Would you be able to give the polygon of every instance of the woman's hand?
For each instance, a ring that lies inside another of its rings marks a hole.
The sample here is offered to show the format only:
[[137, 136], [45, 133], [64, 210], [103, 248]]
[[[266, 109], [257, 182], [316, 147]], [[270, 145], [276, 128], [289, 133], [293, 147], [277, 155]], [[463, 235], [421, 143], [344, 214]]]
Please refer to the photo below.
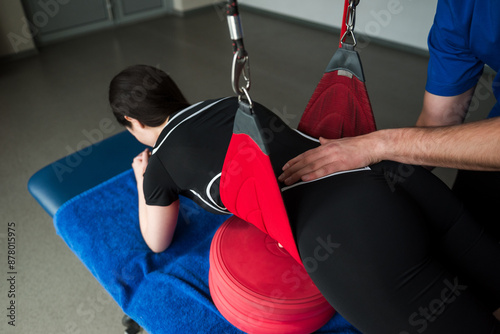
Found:
[[142, 184], [144, 174], [148, 164], [149, 158], [151, 154], [152, 153], [148, 150], [150, 149], [146, 149], [143, 151], [133, 159], [132, 165], [137, 183], [141, 183]]

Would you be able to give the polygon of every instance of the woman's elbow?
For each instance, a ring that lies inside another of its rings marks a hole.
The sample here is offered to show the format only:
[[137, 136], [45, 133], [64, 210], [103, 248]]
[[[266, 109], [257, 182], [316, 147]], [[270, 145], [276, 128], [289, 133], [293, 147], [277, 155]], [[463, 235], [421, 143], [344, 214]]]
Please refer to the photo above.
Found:
[[169, 247], [150, 247], [152, 246], [149, 247], [152, 252], [155, 253], [160, 253], [166, 250]]
[[166, 250], [170, 245], [172, 241], [176, 227], [178, 211], [178, 201], [177, 201], [166, 207], [147, 207], [147, 219], [141, 222], [141, 232], [147, 245], [153, 252], [160, 253]]
[[156, 253], [160, 253], [166, 250], [170, 245], [171, 244], [171, 240], [167, 241], [163, 240], [149, 240], [151, 241], [146, 241], [146, 243], [152, 252]]

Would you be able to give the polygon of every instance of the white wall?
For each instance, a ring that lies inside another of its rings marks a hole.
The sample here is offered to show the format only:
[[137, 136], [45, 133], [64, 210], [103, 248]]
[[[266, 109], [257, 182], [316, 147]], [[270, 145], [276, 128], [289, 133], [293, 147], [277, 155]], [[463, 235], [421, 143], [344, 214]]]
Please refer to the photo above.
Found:
[[[361, 0], [357, 8], [356, 24], [355, 31], [373, 37], [427, 51], [427, 36], [433, 21], [437, 0]], [[342, 20], [344, 0], [240, 0], [239, 3], [248, 6], [328, 26], [340, 28]]]
[[0, 57], [18, 54], [16, 53], [35, 50], [35, 45], [27, 23], [24, 11], [20, 0], [10, 0], [6, 1], [0, 1]]

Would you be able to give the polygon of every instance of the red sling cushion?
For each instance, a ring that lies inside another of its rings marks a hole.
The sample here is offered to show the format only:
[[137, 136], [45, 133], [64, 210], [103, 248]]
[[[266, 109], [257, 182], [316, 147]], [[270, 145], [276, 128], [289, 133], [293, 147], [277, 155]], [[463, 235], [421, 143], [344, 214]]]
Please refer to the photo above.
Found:
[[366, 89], [365, 83], [360, 80], [348, 72], [340, 70], [325, 73], [316, 88], [309, 102], [298, 126], [298, 130], [316, 138], [323, 137], [329, 139], [336, 139], [344, 137], [350, 137], [365, 134], [375, 130], [375, 123], [370, 103]]
[[302, 263], [291, 231], [286, 211], [278, 184], [269, 158], [248, 134], [233, 134], [226, 155], [221, 177], [220, 189], [221, 199], [228, 210], [244, 220], [254, 225], [280, 243], [298, 263]]

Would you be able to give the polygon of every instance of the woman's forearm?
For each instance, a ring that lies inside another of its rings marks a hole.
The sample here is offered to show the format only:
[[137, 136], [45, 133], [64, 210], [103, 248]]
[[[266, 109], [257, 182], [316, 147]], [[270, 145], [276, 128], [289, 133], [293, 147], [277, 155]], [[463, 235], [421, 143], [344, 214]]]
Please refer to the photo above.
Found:
[[138, 182], [137, 184], [138, 190], [138, 212], [140, 228], [141, 233], [147, 244], [147, 211], [145, 199], [143, 190], [143, 186], [142, 182]]
[[142, 188], [142, 184], [138, 183], [138, 189], [139, 223], [142, 236], [149, 248], [154, 252], [158, 253], [163, 251], [169, 247], [173, 238], [176, 226], [179, 208], [179, 202], [178, 200], [168, 206], [147, 206]]
[[150, 249], [154, 252], [161, 252], [168, 248], [172, 241], [177, 222], [179, 207], [179, 199], [167, 206], [153, 205], [148, 205], [146, 202], [143, 189], [144, 175], [149, 161], [150, 151], [146, 149], [134, 158], [132, 165], [137, 183], [138, 195], [138, 212], [140, 228], [143, 238]]

